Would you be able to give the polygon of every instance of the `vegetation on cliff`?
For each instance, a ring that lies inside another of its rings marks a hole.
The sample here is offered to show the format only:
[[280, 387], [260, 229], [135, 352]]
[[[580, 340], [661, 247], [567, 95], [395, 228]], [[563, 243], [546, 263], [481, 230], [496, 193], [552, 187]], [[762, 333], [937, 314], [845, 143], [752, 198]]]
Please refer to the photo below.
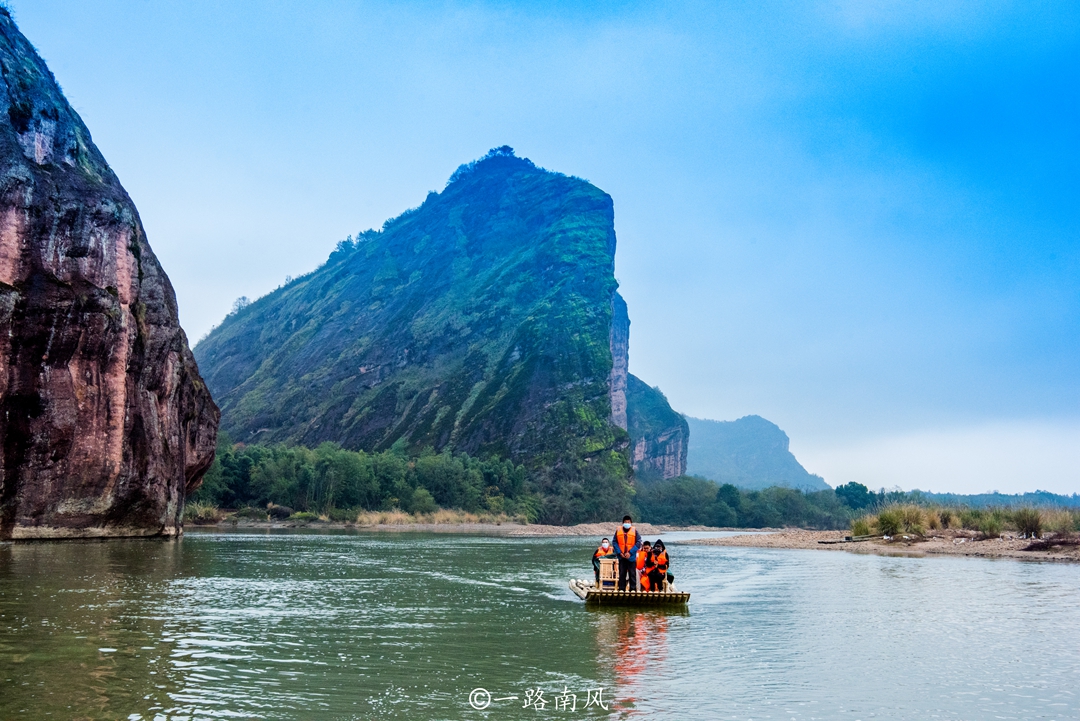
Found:
[[455, 172], [442, 193], [432, 192], [419, 207], [341, 244], [322, 267], [235, 311], [194, 349], [201, 370], [222, 410], [222, 428], [239, 442], [317, 447], [326, 442], [376, 454], [396, 447], [415, 457], [427, 451], [509, 459], [525, 467], [544, 502], [541, 515], [548, 522], [562, 523], [620, 516], [630, 500], [627, 433], [612, 422], [609, 391], [615, 243], [612, 198], [583, 180], [549, 172], [501, 147]]
[[666, 397], [658, 388], [652, 387], [632, 374], [627, 377], [627, 420], [631, 446], [631, 462], [638, 477], [645, 479], [678, 477], [686, 473], [689, 431], [686, 419], [671, 408]]

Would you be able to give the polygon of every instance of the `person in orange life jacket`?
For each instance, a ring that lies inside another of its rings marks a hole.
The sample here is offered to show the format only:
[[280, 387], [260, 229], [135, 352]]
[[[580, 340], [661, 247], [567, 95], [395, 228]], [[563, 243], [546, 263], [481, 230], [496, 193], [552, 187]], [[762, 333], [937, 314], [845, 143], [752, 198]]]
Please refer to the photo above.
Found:
[[599, 585], [600, 559], [605, 558], [616, 558], [615, 550], [612, 548], [608, 538], [604, 538], [599, 546], [594, 553], [592, 561], [597, 585]]
[[652, 559], [653, 563], [651, 568], [648, 573], [651, 588], [657, 590], [663, 590], [663, 584], [665, 579], [669, 578], [668, 569], [670, 564], [667, 552], [662, 540], [658, 539], [653, 548]]
[[641, 546], [641, 540], [640, 533], [633, 527], [631, 516], [625, 515], [621, 527], [616, 530], [614, 538], [614, 547], [618, 557], [619, 572], [618, 591], [627, 590], [628, 586], [632, 584], [636, 574], [636, 555]]
[[643, 587], [643, 583], [647, 584], [647, 578], [644, 573], [644, 569], [646, 560], [651, 553], [651, 545], [649, 541], [643, 541], [642, 548], [636, 553], [636, 562], [635, 566], [636, 582], [635, 588], [639, 591], [648, 589]]
[[654, 580], [654, 574], [656, 569], [655, 546], [653, 546], [648, 555], [644, 558], [644, 562], [641, 574], [641, 583], [643, 591], [649, 591], [658, 590]]

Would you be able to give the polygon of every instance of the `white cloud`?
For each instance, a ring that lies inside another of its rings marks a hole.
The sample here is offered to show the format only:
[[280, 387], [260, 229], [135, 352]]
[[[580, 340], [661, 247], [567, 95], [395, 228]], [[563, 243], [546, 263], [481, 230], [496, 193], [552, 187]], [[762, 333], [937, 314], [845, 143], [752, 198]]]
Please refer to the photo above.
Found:
[[1005, 493], [1018, 493], [1040, 489], [1060, 493], [1080, 493], [1080, 421], [1006, 421], [959, 428], [931, 429], [890, 435], [839, 445], [793, 443], [793, 451], [807, 469], [824, 477], [833, 487], [854, 480], [874, 489], [898, 487], [908, 490], [915, 488], [938, 492], [979, 493], [996, 490]]

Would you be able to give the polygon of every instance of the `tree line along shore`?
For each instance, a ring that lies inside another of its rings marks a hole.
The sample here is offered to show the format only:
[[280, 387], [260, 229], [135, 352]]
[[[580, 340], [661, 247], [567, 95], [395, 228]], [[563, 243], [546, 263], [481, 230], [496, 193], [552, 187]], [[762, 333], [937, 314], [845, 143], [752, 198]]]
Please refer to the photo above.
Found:
[[[187, 498], [186, 522], [208, 524], [229, 520], [250, 522], [343, 523], [367, 526], [474, 524], [569, 525], [612, 521], [608, 504], [578, 498], [580, 508], [571, 519], [564, 518], [565, 496], [552, 498], [529, 470], [508, 460], [429, 451], [412, 457], [397, 446], [380, 452], [349, 451], [329, 442], [312, 449], [299, 446], [233, 444], [225, 437], [201, 487]], [[629, 510], [637, 520], [663, 527], [740, 528], [791, 528], [851, 531], [852, 535], [921, 536], [938, 530], [965, 530], [990, 539], [1006, 531], [1036, 538], [1048, 533], [1063, 537], [1080, 532], [1080, 507], [1002, 506], [978, 508], [960, 502], [936, 503], [919, 492], [872, 492], [860, 484], [850, 483], [832, 490], [810, 491], [781, 487], [750, 491], [696, 477], [684, 476], [666, 480], [640, 477], [629, 492]]]

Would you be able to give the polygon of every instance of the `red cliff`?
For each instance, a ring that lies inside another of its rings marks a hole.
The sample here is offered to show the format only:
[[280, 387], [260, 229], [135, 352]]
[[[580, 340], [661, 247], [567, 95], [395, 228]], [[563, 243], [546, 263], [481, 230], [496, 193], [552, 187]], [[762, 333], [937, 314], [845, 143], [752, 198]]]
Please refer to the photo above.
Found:
[[94, 144], [85, 125], [65, 100], [50, 71], [4, 10], [0, 9], [0, 382], [0, 538], [174, 535], [180, 532], [185, 493], [198, 486], [213, 457], [219, 413], [199, 374], [179, 322], [173, 288], [148, 244], [136, 208]]

